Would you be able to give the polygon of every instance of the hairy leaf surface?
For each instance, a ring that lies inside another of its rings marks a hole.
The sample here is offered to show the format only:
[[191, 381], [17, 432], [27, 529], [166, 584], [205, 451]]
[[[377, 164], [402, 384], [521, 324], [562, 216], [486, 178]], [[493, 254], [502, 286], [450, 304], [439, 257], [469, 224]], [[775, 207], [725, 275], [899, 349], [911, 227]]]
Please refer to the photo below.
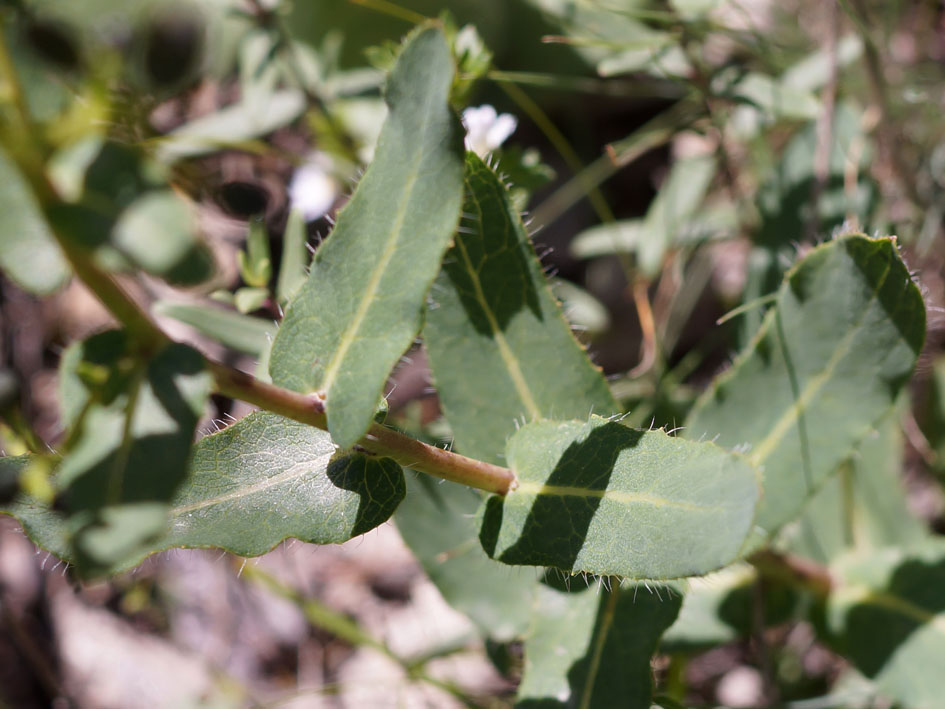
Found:
[[515, 420], [586, 418], [592, 412], [609, 415], [618, 409], [601, 374], [575, 340], [548, 285], [526, 231], [502, 181], [471, 151], [466, 158], [464, 220], [433, 291], [434, 306], [428, 311], [424, 337], [443, 410], [454, 431], [457, 448], [465, 454], [501, 465], [506, 438], [515, 430]]
[[221, 432], [201, 439], [196, 446], [190, 473], [171, 505], [171, 529], [162, 546], [214, 546], [248, 557], [264, 553], [289, 536], [317, 544], [340, 543], [376, 527], [388, 519], [405, 495], [403, 471], [394, 461], [357, 454], [339, 455], [327, 432], [265, 412], [251, 414]]
[[945, 654], [945, 566], [945, 542], [940, 538], [931, 538], [920, 543], [903, 547], [877, 550], [840, 559], [834, 570], [840, 586], [828, 598], [828, 624], [836, 634], [842, 651], [864, 675], [874, 680], [881, 690], [905, 707], [940, 707], [945, 686], [940, 660]]
[[[403, 471], [394, 461], [357, 454], [340, 455], [327, 432], [265, 412], [256, 412], [216, 434], [204, 437], [195, 445], [192, 460], [173, 497], [166, 504], [159, 528], [146, 542], [113, 555], [104, 571], [114, 573], [134, 566], [151, 553], [175, 547], [215, 547], [248, 557], [266, 553], [289, 537], [316, 544], [340, 543], [378, 526], [390, 517], [405, 495]], [[35, 543], [72, 562], [82, 559], [69, 547], [67, 521], [59, 514], [21, 494], [2, 510], [17, 518]], [[30, 457], [0, 459], [0, 478], [22, 471]]]
[[4, 150], [0, 150], [0, 215], [0, 266], [11, 279], [24, 289], [37, 294], [49, 294], [61, 287], [69, 277], [71, 271], [41, 212], [35, 196], [17, 166]]
[[341, 447], [350, 447], [365, 433], [372, 420], [387, 377], [420, 329], [424, 302], [459, 217], [462, 195], [463, 129], [447, 102], [454, 70], [445, 38], [438, 29], [426, 29], [413, 36], [404, 47], [388, 81], [387, 100], [390, 112], [379, 139], [374, 159], [348, 205], [340, 212], [335, 229], [317, 251], [308, 280], [289, 307], [272, 349], [270, 369], [274, 383], [302, 392], [320, 391], [325, 395], [328, 425], [333, 438]]
[[752, 525], [759, 489], [755, 469], [743, 458], [709, 443], [697, 443], [674, 438], [661, 431], [641, 432], [595, 416], [588, 423], [539, 421], [527, 425], [511, 438], [507, 451], [508, 463], [517, 476], [519, 485], [504, 497], [490, 498], [485, 509], [480, 539], [491, 557], [509, 564], [552, 566], [565, 571], [648, 579], [662, 579], [705, 574], [735, 559]]
[[922, 297], [898, 255], [894, 240], [852, 235], [818, 246], [788, 274], [752, 345], [728, 372], [720, 376], [697, 404], [685, 428], [686, 437], [713, 440], [725, 447], [750, 446], [749, 460], [764, 471], [764, 490], [757, 521], [764, 533], [771, 534], [798, 515], [806, 501], [888, 412], [911, 373], [924, 339], [925, 313]]
[[[670, 587], [651, 589], [611, 580], [615, 587], [608, 591], [593, 587], [567, 592], [540, 585], [531, 627], [525, 639], [525, 663], [522, 681], [518, 691], [516, 707], [523, 709], [544, 709], [606, 707], [649, 708], [652, 690], [652, 673], [649, 662], [662, 632], [671, 625], [679, 610], [681, 597]], [[582, 583], [576, 578], [572, 584]]]

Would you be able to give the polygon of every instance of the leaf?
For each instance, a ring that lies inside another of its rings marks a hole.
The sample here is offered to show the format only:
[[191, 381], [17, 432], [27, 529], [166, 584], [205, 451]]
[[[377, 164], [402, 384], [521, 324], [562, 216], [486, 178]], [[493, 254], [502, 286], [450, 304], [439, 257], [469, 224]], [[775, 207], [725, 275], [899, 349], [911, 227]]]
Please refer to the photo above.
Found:
[[926, 535], [924, 524], [914, 517], [909, 510], [901, 478], [902, 463], [904, 459], [903, 442], [897, 414], [901, 407], [897, 407], [878, 425], [878, 430], [867, 435], [855, 452], [806, 504], [797, 531], [790, 540], [791, 547], [795, 552], [826, 564], [849, 548], [862, 550], [916, 542]]
[[525, 425], [508, 441], [507, 460], [519, 483], [503, 498], [495, 496], [487, 500], [479, 538], [489, 556], [508, 564], [551, 566], [572, 573], [584, 572], [643, 579], [663, 579], [705, 574], [734, 560], [751, 528], [759, 492], [756, 472], [745, 459], [709, 443], [696, 443], [668, 436], [662, 431], [643, 432], [594, 416], [587, 423], [540, 421]]
[[71, 270], [44, 218], [31, 188], [15, 163], [4, 150], [0, 147], [0, 184], [4, 185], [0, 193], [0, 267], [20, 287], [30, 292], [42, 295], [50, 294], [63, 286], [70, 276]]
[[770, 536], [800, 513], [804, 504], [889, 411], [903, 385], [908, 381], [925, 337], [925, 312], [922, 297], [899, 257], [893, 238], [871, 239], [861, 235], [848, 235], [817, 247], [788, 274], [753, 343], [728, 372], [720, 376], [697, 403], [685, 428], [687, 438], [713, 440], [723, 447], [750, 447], [749, 460], [764, 471], [764, 493], [756, 520], [763, 533]]
[[[755, 630], [757, 623], [756, 611], [763, 613], [764, 627], [786, 623], [797, 605], [798, 594], [791, 588], [772, 579], [765, 579], [758, 589], [758, 575], [753, 567], [743, 562], [691, 582], [682, 601], [682, 606], [675, 622], [663, 635], [660, 642], [661, 651], [671, 653], [701, 650], [747, 637]], [[757, 595], [759, 591], [763, 594], [760, 604]]]
[[[389, 518], [406, 493], [401, 467], [389, 459], [378, 459], [359, 454], [340, 455], [326, 432], [265, 412], [256, 412], [218, 433], [202, 438], [194, 447], [193, 458], [177, 490], [164, 509], [160, 532], [135, 548], [114, 554], [102, 573], [114, 574], [137, 565], [149, 554], [175, 547], [217, 547], [244, 556], [256, 556], [267, 552], [289, 537], [316, 544], [340, 543], [374, 528]], [[10, 505], [0, 509], [18, 518], [32, 541], [69, 561], [76, 562], [77, 556], [68, 544], [68, 528], [62, 516], [22, 494]], [[20, 459], [0, 458], [0, 481], [9, 468], [18, 472], [29, 462], [26, 456]], [[135, 513], [141, 510], [127, 505], [124, 509]]]
[[531, 628], [524, 642], [525, 660], [523, 678], [518, 690], [516, 707], [520, 709], [555, 709], [569, 707], [618, 707], [649, 709], [652, 691], [652, 675], [650, 660], [662, 632], [671, 625], [679, 610], [681, 598], [671, 587], [645, 588], [612, 579], [613, 589], [605, 591], [593, 587], [565, 592], [540, 585]]
[[661, 270], [665, 251], [672, 245], [677, 233], [684, 228], [702, 202], [716, 171], [716, 161], [713, 155], [677, 160], [656, 197], [647, 212], [643, 225], [647, 238], [638, 246], [637, 257], [639, 266], [649, 277], [654, 278]]
[[129, 260], [147, 272], [165, 279], [172, 283], [188, 285], [203, 282], [212, 276], [214, 268], [212, 257], [207, 249], [197, 237], [195, 219], [190, 207], [170, 189], [151, 191], [141, 196], [123, 211], [113, 228], [111, 243]]
[[503, 642], [512, 640], [522, 635], [528, 625], [537, 579], [535, 569], [511, 568], [487, 558], [477, 538], [478, 527], [475, 515], [484, 498], [478, 491], [464, 486], [420, 475], [407, 477], [407, 495], [395, 514], [397, 528], [433, 583], [451, 606], [468, 616], [480, 629], [484, 636]]
[[[583, 259], [609, 255], [622, 252], [635, 254], [647, 248], [645, 244], [652, 238], [643, 219], [628, 219], [591, 227], [578, 234], [570, 244], [570, 250], [575, 257]], [[671, 239], [664, 247], [677, 248], [697, 244], [704, 241], [729, 237], [735, 233], [738, 221], [738, 214], [730, 203], [709, 206], [697, 212], [686, 223], [676, 222], [676, 230]]]
[[933, 361], [931, 375], [921, 394], [917, 408], [917, 421], [930, 446], [931, 467], [941, 478], [945, 472], [945, 358], [940, 355]]
[[[9, 515], [17, 519], [30, 539], [38, 546], [52, 553], [61, 559], [72, 561], [73, 558], [69, 542], [69, 532], [63, 515], [52, 510], [48, 505], [30, 497], [22, 491], [18, 491], [9, 502], [0, 503], [0, 513]], [[0, 457], [0, 485], [5, 490], [19, 488], [19, 481], [30, 465], [36, 461], [37, 457], [31, 454], [13, 457]]]
[[61, 507], [67, 511], [74, 557], [82, 572], [93, 576], [144, 547], [162, 532], [166, 521], [167, 504], [186, 474], [195, 428], [210, 390], [211, 381], [199, 352], [180, 344], [168, 345], [145, 361], [135, 352], [131, 341], [124, 332], [115, 330], [96, 335], [70, 348], [61, 364], [64, 419], [71, 427], [65, 456], [57, 472], [56, 483], [61, 491]]
[[455, 434], [457, 448], [466, 455], [501, 464], [505, 441], [514, 430], [516, 420], [547, 418], [585, 418], [592, 412], [610, 414], [619, 410], [602, 376], [573, 337], [546, 280], [523, 225], [501, 180], [473, 153], [467, 153], [465, 219], [446, 258], [432, 295], [435, 304], [428, 311], [424, 338], [443, 411]]
[[821, 110], [820, 103], [815, 95], [807, 90], [760, 73], [750, 72], [740, 79], [731, 89], [732, 96], [735, 100], [749, 103], [767, 116], [795, 120], [815, 120]]
[[276, 294], [280, 303], [287, 303], [294, 297], [305, 283], [309, 259], [306, 228], [304, 217], [298, 210], [292, 210], [288, 217], [283, 237], [282, 256], [277, 282]]
[[169, 163], [214, 152], [268, 134], [292, 122], [302, 114], [306, 105], [303, 92], [292, 89], [273, 91], [267, 98], [263, 112], [257, 104], [244, 101], [224, 108], [213, 114], [198, 118], [174, 130], [159, 139], [156, 155], [160, 161]]
[[189, 325], [205, 335], [227, 346], [244, 353], [258, 357], [267, 349], [277, 329], [275, 322], [209, 306], [163, 301], [157, 301], [151, 309], [155, 314], [169, 317]]
[[945, 684], [940, 661], [945, 652], [945, 560], [945, 541], [938, 537], [905, 547], [877, 550], [841, 559], [833, 570], [840, 583], [828, 599], [827, 620], [843, 652], [863, 674], [875, 681], [881, 691], [903, 706], [919, 709], [940, 706]]
[[329, 431], [338, 445], [349, 448], [365, 433], [372, 420], [387, 377], [420, 329], [424, 301], [460, 215], [462, 174], [462, 127], [447, 103], [454, 69], [443, 33], [433, 27], [413, 35], [404, 48], [388, 81], [387, 98], [390, 112], [378, 143], [375, 158], [350, 201], [338, 216], [336, 227], [316, 253], [308, 281], [289, 307], [272, 349], [270, 369], [274, 383], [301, 392], [324, 392]]
[[360, 454], [339, 455], [327, 432], [265, 412], [253, 413], [219, 433], [201, 439], [196, 446], [190, 473], [171, 504], [171, 530], [160, 546], [219, 547], [247, 557], [265, 553], [289, 536], [315, 544], [340, 543], [375, 528], [388, 519], [406, 494], [402, 468], [389, 458], [379, 459]]

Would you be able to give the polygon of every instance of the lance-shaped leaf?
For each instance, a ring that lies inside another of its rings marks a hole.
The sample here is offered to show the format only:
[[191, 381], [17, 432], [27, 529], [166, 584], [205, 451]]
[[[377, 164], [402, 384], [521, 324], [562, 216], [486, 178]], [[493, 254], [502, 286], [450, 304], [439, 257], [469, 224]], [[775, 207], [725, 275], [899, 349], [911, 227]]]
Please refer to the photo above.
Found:
[[63, 285], [70, 275], [70, 269], [42, 213], [29, 185], [17, 166], [4, 150], [0, 149], [0, 202], [0, 267], [18, 285], [28, 291], [39, 294], [51, 293]]
[[[113, 557], [99, 572], [112, 574], [133, 567], [151, 553], [175, 547], [217, 547], [246, 557], [266, 553], [289, 537], [316, 544], [341, 543], [386, 522], [406, 494], [402, 468], [390, 459], [378, 459], [359, 454], [340, 455], [326, 432], [265, 412], [256, 412], [216, 434], [204, 437], [195, 446], [188, 472], [164, 510], [159, 533]], [[21, 493], [0, 510], [16, 517], [36, 544], [73, 563], [82, 558], [69, 545], [69, 527], [63, 515]], [[17, 458], [0, 458], [0, 484], [21, 474], [33, 457], [25, 456]]]
[[398, 530], [444, 598], [455, 608], [469, 617], [486, 636], [501, 641], [512, 640], [523, 633], [527, 626], [539, 575], [534, 568], [511, 568], [487, 558], [479, 542], [476, 514], [482, 503], [482, 494], [471, 488], [422, 475], [408, 478], [406, 499], [398, 508], [395, 517]]
[[200, 354], [185, 345], [168, 345], [145, 361], [123, 331], [110, 331], [94, 336], [70, 349], [62, 361], [62, 383], [64, 418], [71, 426], [67, 453], [57, 471], [56, 482], [61, 491], [62, 505], [68, 512], [75, 556], [83, 572], [95, 574], [131, 554], [160, 535], [166, 524], [167, 505], [186, 473], [194, 432], [210, 389], [210, 379]]
[[894, 240], [852, 235], [818, 246], [788, 274], [751, 347], [728, 372], [719, 377], [696, 406], [686, 426], [686, 437], [710, 439], [725, 447], [750, 446], [749, 460], [764, 470], [764, 494], [759, 508], [758, 525], [769, 535], [799, 514], [803, 504], [888, 412], [911, 373], [925, 336], [925, 313], [922, 297], [899, 257]]
[[916, 545], [872, 551], [840, 560], [834, 569], [838, 584], [828, 601], [828, 624], [837, 637], [840, 649], [862, 673], [876, 682], [881, 691], [905, 707], [939, 707], [945, 692], [945, 676], [941, 671], [945, 646], [945, 542], [941, 538], [932, 538]]
[[274, 383], [302, 392], [320, 391], [325, 395], [329, 430], [339, 446], [350, 447], [365, 433], [373, 418], [387, 377], [420, 329], [424, 302], [459, 217], [462, 195], [463, 128], [447, 103], [454, 70], [443, 32], [430, 27], [412, 36], [402, 51], [388, 82], [387, 101], [390, 112], [380, 136], [374, 159], [348, 205], [339, 214], [336, 227], [316, 253], [307, 283], [289, 306], [273, 346], [270, 369]]
[[515, 421], [544, 418], [583, 419], [593, 412], [609, 415], [618, 409], [604, 379], [572, 335], [545, 278], [526, 231], [502, 181], [471, 151], [466, 158], [466, 194], [462, 225], [446, 258], [432, 295], [435, 304], [428, 311], [424, 339], [443, 410], [454, 431], [458, 449], [468, 455], [501, 464], [506, 439], [515, 429]]
[[524, 643], [525, 659], [523, 678], [518, 690], [516, 707], [520, 709], [551, 709], [605, 707], [618, 707], [649, 709], [652, 691], [652, 674], [650, 660], [662, 633], [674, 620], [679, 610], [681, 597], [670, 587], [643, 588], [627, 582], [621, 584], [614, 578], [611, 590], [602, 591], [595, 586], [567, 592], [541, 586], [531, 626]]
[[519, 483], [504, 497], [491, 497], [486, 505], [479, 539], [491, 557], [509, 564], [552, 566], [565, 571], [648, 579], [663, 579], [705, 574], [735, 559], [752, 525], [759, 489], [756, 472], [744, 458], [709, 443], [698, 443], [670, 437], [662, 431], [641, 432], [596, 416], [586, 423], [541, 421], [528, 424], [513, 436], [507, 448], [507, 460]]
[[268, 349], [275, 334], [277, 327], [273, 321], [259, 318], [207, 305], [200, 305], [167, 301], [157, 301], [153, 307], [153, 313], [173, 318], [188, 325], [231, 348], [258, 357]]

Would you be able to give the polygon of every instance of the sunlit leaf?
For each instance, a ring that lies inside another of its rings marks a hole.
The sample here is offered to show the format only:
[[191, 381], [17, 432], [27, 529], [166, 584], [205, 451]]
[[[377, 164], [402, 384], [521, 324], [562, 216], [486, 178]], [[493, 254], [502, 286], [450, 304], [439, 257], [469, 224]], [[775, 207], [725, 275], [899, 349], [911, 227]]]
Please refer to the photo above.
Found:
[[684, 431], [688, 438], [714, 440], [721, 446], [748, 448], [748, 459], [764, 472], [764, 492], [756, 523], [769, 535], [799, 514], [805, 502], [888, 413], [903, 385], [908, 381], [925, 337], [925, 312], [922, 297], [899, 256], [894, 239], [848, 235], [817, 247], [789, 273], [750, 348], [741, 356], [731, 370], [720, 376], [697, 404]]
[[[423, 336], [443, 410], [455, 433], [457, 449], [466, 454], [501, 464], [506, 439], [515, 429], [515, 420], [545, 418], [585, 418], [592, 412], [609, 415], [618, 409], [601, 374], [572, 335], [547, 282], [524, 227], [503, 183], [474, 153], [467, 154], [465, 215], [432, 294]], [[548, 352], [556, 353], [546, 366], [534, 366], [545, 360]]]
[[707, 442], [698, 443], [670, 437], [662, 431], [638, 431], [596, 416], [586, 423], [541, 421], [527, 424], [508, 441], [507, 463], [517, 475], [517, 486], [504, 497], [494, 496], [487, 501], [480, 537], [488, 554], [504, 563], [549, 566], [573, 573], [582, 572], [645, 579], [663, 579], [705, 574], [734, 560], [752, 526], [759, 489], [757, 473], [745, 459]]
[[241, 352], [258, 357], [268, 348], [277, 328], [276, 322], [210, 306], [166, 301], [158, 301], [152, 308], [156, 314], [166, 316], [187, 324], [211, 338]]
[[349, 448], [364, 434], [372, 420], [387, 377], [420, 329], [424, 301], [459, 218], [462, 193], [462, 126], [448, 104], [453, 68], [445, 38], [439, 30], [431, 27], [413, 35], [404, 48], [388, 81], [387, 98], [390, 112], [377, 147], [375, 158], [348, 204], [338, 216], [336, 227], [317, 251], [308, 281], [288, 308], [272, 349], [270, 369], [274, 383], [302, 392], [320, 391], [325, 395], [329, 431], [340, 446]]

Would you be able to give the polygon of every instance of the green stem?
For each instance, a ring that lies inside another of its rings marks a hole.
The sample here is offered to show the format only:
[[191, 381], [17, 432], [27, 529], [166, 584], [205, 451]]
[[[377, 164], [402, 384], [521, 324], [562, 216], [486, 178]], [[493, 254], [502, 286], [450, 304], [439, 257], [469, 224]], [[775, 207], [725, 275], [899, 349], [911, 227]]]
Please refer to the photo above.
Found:
[[581, 186], [602, 223], [613, 223], [615, 219], [614, 215], [598, 187], [592, 180], [586, 178], [584, 165], [566, 138], [536, 103], [514, 83], [501, 80], [495, 80], [499, 86], [537, 126], [564, 160], [567, 165], [581, 182]]

